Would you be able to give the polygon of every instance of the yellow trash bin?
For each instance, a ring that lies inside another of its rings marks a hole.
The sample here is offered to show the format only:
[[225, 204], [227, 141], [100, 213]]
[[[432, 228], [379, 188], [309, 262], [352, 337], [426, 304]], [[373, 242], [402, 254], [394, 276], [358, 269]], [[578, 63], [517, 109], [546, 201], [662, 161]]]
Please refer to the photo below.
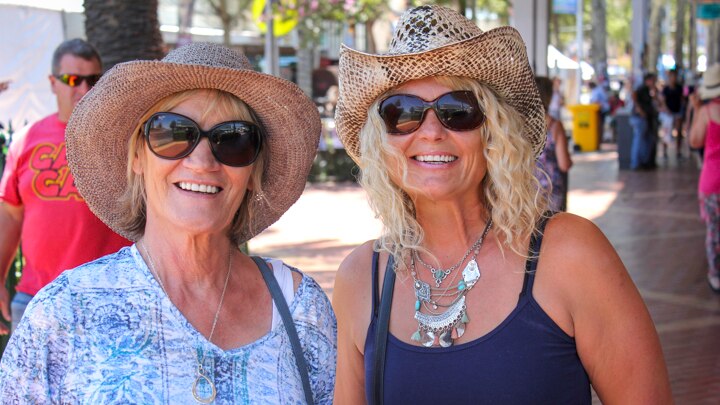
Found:
[[574, 142], [583, 152], [598, 150], [599, 146], [599, 113], [600, 106], [597, 104], [588, 104], [586, 105], [572, 105], [568, 107], [573, 116], [573, 128], [572, 133]]

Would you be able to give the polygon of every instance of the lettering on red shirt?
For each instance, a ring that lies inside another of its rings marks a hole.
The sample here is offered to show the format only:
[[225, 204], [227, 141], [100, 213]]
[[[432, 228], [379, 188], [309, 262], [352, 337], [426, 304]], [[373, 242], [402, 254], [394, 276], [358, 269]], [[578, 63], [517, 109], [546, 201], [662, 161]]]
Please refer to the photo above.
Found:
[[43, 200], [56, 200], [67, 201], [73, 199], [77, 201], [83, 201], [74, 183], [74, 179], [69, 169], [66, 156], [65, 145], [65, 141], [57, 145], [50, 143], [42, 143], [37, 145], [33, 150], [30, 157], [30, 167], [34, 172], [32, 184], [32, 188], [36, 196]]

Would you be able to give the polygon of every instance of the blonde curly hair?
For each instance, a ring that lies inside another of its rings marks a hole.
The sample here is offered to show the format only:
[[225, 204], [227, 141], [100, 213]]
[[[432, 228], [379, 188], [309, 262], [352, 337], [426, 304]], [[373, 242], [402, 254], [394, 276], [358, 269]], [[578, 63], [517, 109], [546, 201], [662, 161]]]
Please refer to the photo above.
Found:
[[[476, 95], [487, 118], [480, 130], [484, 146], [483, 154], [487, 162], [487, 172], [481, 184], [483, 204], [491, 216], [496, 235], [501, 248], [506, 247], [516, 254], [527, 257], [527, 247], [522, 245], [535, 230], [536, 224], [547, 208], [547, 202], [533, 173], [536, 163], [530, 143], [522, 133], [524, 118], [488, 87], [473, 79], [460, 77], [436, 76], [435, 81], [454, 90], [471, 90]], [[412, 249], [426, 251], [422, 246], [424, 232], [417, 220], [414, 203], [402, 186], [394, 182], [388, 167], [399, 167], [401, 183], [406, 183], [407, 165], [402, 153], [388, 144], [385, 126], [378, 112], [378, 104], [385, 96], [398, 92], [393, 88], [379, 97], [368, 109], [368, 118], [360, 133], [360, 148], [361, 156], [359, 182], [366, 191], [371, 207], [384, 226], [383, 232], [375, 244], [375, 250], [386, 251], [394, 256], [397, 263], [404, 263], [404, 253]]]

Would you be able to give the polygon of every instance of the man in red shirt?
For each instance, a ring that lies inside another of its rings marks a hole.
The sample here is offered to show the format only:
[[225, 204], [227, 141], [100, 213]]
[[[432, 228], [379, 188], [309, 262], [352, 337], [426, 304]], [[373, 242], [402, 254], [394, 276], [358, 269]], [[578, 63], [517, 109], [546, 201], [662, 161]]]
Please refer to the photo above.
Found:
[[[34, 124], [25, 132], [15, 138], [10, 146], [0, 188], [0, 312], [6, 320], [12, 319], [12, 330], [16, 327], [29, 301], [37, 292], [56, 278], [61, 272], [115, 251], [131, 243], [113, 232], [90, 211], [74, 185], [74, 179], [67, 165], [64, 135], [66, 125], [74, 107], [97, 81], [102, 73], [101, 61], [97, 51], [88, 43], [78, 38], [61, 43], [54, 53], [52, 63], [52, 73], [49, 77], [52, 90], [57, 99], [58, 111]], [[8, 270], [21, 240], [26, 264], [11, 306], [5, 284]], [[8, 334], [8, 328], [0, 322], [0, 334]]]

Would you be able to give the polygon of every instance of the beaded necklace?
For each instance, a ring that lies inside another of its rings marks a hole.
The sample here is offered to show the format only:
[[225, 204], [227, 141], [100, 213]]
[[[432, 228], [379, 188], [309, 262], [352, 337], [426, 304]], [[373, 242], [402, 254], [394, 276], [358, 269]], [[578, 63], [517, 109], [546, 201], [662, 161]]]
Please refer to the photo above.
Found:
[[[462, 279], [455, 285], [450, 284], [444, 289], [440, 288], [436, 278], [436, 287], [432, 288], [429, 284], [418, 278], [415, 263], [415, 254], [411, 255], [411, 272], [416, 299], [414, 317], [418, 323], [418, 328], [410, 338], [414, 341], [420, 342], [425, 347], [439, 346], [444, 347], [452, 346], [454, 340], [462, 336], [469, 321], [465, 302], [466, 296], [480, 278], [481, 274], [476, 259], [485, 238], [492, 226], [492, 219], [490, 219], [478, 241], [472, 247], [473, 255], [462, 272]], [[439, 300], [454, 297], [447, 303], [440, 303]], [[466, 253], [461, 262], [454, 267], [460, 266], [470, 253]], [[435, 312], [439, 307], [448, 308], [443, 312]], [[460, 272], [456, 272], [451, 281], [454, 282]], [[427, 313], [421, 312], [424, 307]]]

